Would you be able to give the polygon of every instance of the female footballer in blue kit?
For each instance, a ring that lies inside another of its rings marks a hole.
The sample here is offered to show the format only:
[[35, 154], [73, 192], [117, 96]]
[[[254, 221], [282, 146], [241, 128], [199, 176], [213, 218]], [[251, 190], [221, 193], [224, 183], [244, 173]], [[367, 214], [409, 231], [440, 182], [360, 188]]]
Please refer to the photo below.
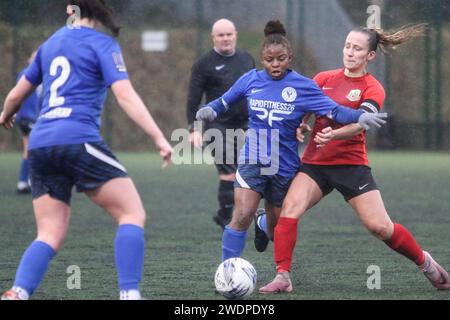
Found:
[[[27, 194], [31, 192], [29, 181], [28, 147], [29, 135], [36, 121], [39, 114], [41, 101], [42, 89], [40, 85], [36, 90], [32, 92], [28, 98], [23, 103], [16, 115], [15, 121], [20, 130], [22, 137], [22, 147], [23, 147], [21, 163], [20, 162], [19, 179], [17, 185], [17, 192], [21, 194]], [[37, 52], [33, 51], [28, 60], [28, 64], [31, 64]], [[24, 68], [19, 74], [17, 81], [22, 77], [25, 70]]]
[[4, 293], [1, 299], [28, 299], [39, 285], [45, 274], [51, 260], [62, 246], [69, 225], [71, 189], [75, 185], [78, 192], [83, 192], [94, 202], [106, 210], [118, 224], [114, 245], [120, 299], [140, 299], [139, 284], [142, 272], [144, 255], [144, 234], [145, 212], [139, 194], [126, 171], [102, 140], [99, 131], [100, 116], [107, 88], [111, 88], [119, 104], [129, 117], [153, 139], [164, 161], [163, 168], [170, 163], [172, 149], [130, 82], [121, 54], [121, 49], [115, 38], [95, 29], [108, 28], [115, 37], [120, 33], [111, 12], [103, 0], [70, 0], [68, 6], [68, 14], [73, 15], [77, 5], [81, 12], [74, 25], [63, 27], [51, 36], [39, 49], [35, 59], [18, 83], [7, 96], [0, 118], [0, 124], [10, 129], [13, 124], [13, 117], [23, 100], [42, 82], [44, 87], [43, 110], [30, 136], [29, 147], [29, 156], [32, 185], [33, 204], [37, 225], [37, 236], [22, 256], [12, 289]]
[[239, 257], [244, 249], [247, 230], [251, 223], [261, 198], [265, 197], [265, 208], [268, 213], [267, 218], [268, 229], [273, 230], [280, 212], [283, 199], [292, 180], [299, 168], [298, 143], [296, 136], [296, 130], [305, 114], [311, 112], [320, 115], [328, 115], [341, 124], [357, 122], [366, 128], [381, 125], [386, 114], [371, 114], [339, 106], [325, 95], [311, 79], [302, 76], [289, 68], [293, 55], [284, 27], [279, 21], [269, 21], [264, 29], [265, 37], [261, 51], [261, 63], [265, 69], [260, 71], [253, 69], [244, 75], [220, 98], [211, 102], [197, 112], [197, 119], [211, 121], [227, 110], [228, 106], [235, 101], [244, 97], [248, 98], [249, 114], [249, 129], [246, 136], [246, 143], [241, 151], [235, 184], [235, 206], [230, 224], [225, 227], [222, 240], [222, 261], [235, 257]]

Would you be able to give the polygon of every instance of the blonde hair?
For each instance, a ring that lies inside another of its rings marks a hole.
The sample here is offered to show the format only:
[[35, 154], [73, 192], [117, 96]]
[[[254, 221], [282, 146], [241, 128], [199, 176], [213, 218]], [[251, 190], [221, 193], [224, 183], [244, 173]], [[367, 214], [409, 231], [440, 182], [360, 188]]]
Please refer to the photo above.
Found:
[[352, 31], [359, 32], [369, 35], [369, 51], [376, 51], [379, 46], [383, 53], [386, 53], [390, 50], [395, 50], [397, 46], [413, 38], [424, 36], [427, 26], [426, 22], [421, 24], [419, 24], [408, 26], [403, 26], [397, 30], [386, 32], [381, 29], [372, 29], [365, 27], [359, 27], [352, 30]]

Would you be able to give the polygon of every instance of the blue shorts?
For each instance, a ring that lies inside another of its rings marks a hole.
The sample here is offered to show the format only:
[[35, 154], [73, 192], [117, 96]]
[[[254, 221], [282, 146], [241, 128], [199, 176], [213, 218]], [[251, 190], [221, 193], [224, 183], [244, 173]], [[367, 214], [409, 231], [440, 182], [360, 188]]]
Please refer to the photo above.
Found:
[[240, 164], [236, 173], [236, 179], [234, 183], [234, 188], [239, 188], [250, 189], [260, 194], [262, 198], [264, 198], [275, 207], [282, 207], [282, 203], [286, 195], [292, 180], [296, 174], [294, 173], [289, 177], [278, 175], [261, 175], [261, 166], [254, 164]]
[[33, 149], [29, 150], [29, 158], [31, 185], [33, 200], [45, 194], [49, 194], [53, 198], [60, 200], [70, 205], [71, 193], [74, 185], [78, 192], [95, 189], [111, 179], [128, 176], [126, 170], [103, 141], [78, 144], [60, 145]]
[[36, 121], [28, 119], [24, 118], [21, 118], [17, 119], [16, 117], [16, 124], [20, 130], [23, 136], [28, 136], [30, 133]]

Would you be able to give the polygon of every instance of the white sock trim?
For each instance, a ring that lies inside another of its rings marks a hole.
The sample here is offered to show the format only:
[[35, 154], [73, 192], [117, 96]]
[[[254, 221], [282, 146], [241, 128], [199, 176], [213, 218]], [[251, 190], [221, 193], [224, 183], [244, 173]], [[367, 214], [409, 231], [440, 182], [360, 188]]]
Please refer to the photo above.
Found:
[[29, 293], [24, 289], [18, 286], [13, 286], [12, 289], [14, 291], [17, 293], [20, 300], [28, 300], [29, 298]]
[[121, 290], [120, 293], [120, 300], [141, 300], [141, 295], [139, 290], [135, 289], [130, 289], [132, 290]]

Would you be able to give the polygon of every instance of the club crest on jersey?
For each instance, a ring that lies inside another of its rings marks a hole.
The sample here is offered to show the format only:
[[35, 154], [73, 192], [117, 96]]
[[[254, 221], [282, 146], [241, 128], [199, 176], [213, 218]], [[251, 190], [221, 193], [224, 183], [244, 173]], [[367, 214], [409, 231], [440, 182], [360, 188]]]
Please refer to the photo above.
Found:
[[346, 97], [349, 101], [356, 102], [354, 101], [359, 101], [361, 97], [361, 90], [357, 89], [352, 89], [354, 90], [350, 90], [350, 91]]
[[292, 102], [296, 99], [297, 95], [297, 93], [295, 89], [291, 87], [287, 87], [283, 89], [282, 94], [283, 99], [287, 102]]
[[113, 52], [112, 55], [114, 62], [118, 71], [121, 72], [126, 72], [127, 70], [121, 53]]

